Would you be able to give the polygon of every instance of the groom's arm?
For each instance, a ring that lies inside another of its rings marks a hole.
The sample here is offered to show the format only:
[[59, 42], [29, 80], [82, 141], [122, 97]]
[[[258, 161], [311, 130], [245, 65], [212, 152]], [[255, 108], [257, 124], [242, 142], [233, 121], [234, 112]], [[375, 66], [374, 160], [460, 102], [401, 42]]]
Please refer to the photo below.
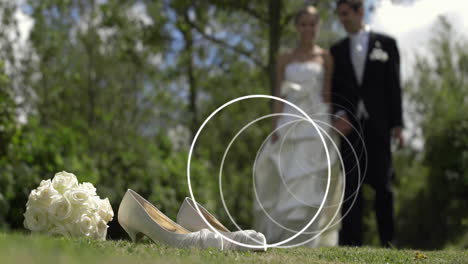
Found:
[[390, 128], [402, 128], [404, 124], [403, 125], [402, 108], [402, 94], [400, 74], [400, 57], [396, 41], [392, 38], [390, 42], [389, 49], [390, 57], [388, 66], [389, 76], [390, 102]]
[[332, 110], [332, 114], [337, 115], [342, 115], [346, 114], [346, 109], [345, 111], [342, 98], [344, 98], [343, 89], [339, 76], [344, 76], [339, 72], [342, 70], [339, 63], [337, 61], [338, 56], [339, 58], [338, 51], [338, 46], [332, 46], [330, 50], [331, 57], [334, 66], [333, 71], [331, 74], [331, 96]]
[[389, 49], [390, 56], [389, 66], [390, 94], [390, 115], [390, 127], [392, 130], [392, 136], [398, 143], [398, 147], [401, 148], [405, 145], [404, 140], [402, 133], [402, 129], [404, 125], [403, 121], [402, 112], [402, 93], [400, 75], [400, 57], [396, 41], [392, 38], [390, 42], [390, 51]]
[[342, 77], [345, 76], [342, 72], [343, 70], [341, 66], [337, 60], [339, 57], [338, 46], [336, 45], [331, 47], [330, 52], [332, 61], [334, 66], [331, 75], [331, 105], [334, 122], [333, 123], [334, 127], [339, 131], [345, 135], [349, 132], [351, 128], [348, 111], [345, 104], [346, 103], [344, 99], [346, 98]]

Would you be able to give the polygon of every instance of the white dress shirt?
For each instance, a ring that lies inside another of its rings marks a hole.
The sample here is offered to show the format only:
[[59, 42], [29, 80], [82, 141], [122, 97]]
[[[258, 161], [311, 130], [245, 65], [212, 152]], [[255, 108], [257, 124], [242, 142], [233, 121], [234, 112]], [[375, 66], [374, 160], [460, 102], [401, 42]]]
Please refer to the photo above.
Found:
[[361, 85], [366, 61], [368, 46], [370, 27], [366, 25], [359, 32], [349, 35], [350, 39], [350, 43], [351, 59], [357, 80], [359, 85]]
[[[370, 26], [366, 25], [358, 32], [354, 34], [349, 35], [350, 39], [350, 43], [351, 59], [356, 77], [359, 85], [363, 84], [362, 83], [366, 60], [369, 38]], [[363, 102], [362, 98], [358, 103], [356, 116], [357, 115], [358, 119], [368, 119], [369, 115]]]

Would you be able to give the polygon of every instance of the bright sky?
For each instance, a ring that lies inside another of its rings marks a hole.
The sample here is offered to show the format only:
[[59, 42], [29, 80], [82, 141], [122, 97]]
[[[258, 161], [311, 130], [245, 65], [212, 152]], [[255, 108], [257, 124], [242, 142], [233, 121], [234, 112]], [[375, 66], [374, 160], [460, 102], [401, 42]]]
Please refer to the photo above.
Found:
[[[389, 0], [370, 0], [375, 2], [376, 6], [375, 12], [370, 20], [371, 27], [375, 30], [384, 32], [396, 38], [399, 45], [401, 56], [402, 77], [405, 81], [412, 76], [415, 57], [417, 54], [430, 57], [431, 53], [429, 47], [430, 40], [435, 37], [434, 32], [434, 28], [440, 16], [445, 16], [451, 23], [454, 29], [460, 37], [468, 40], [468, 1], [464, 0], [407, 0], [402, 4], [394, 4]], [[411, 143], [415, 148], [419, 149], [423, 147], [423, 142], [418, 135], [418, 129], [412, 121], [412, 117], [404, 115], [407, 125], [405, 132], [405, 138], [412, 138]]]
[[388, 33], [396, 38], [399, 44], [402, 61], [402, 72], [403, 80], [411, 76], [411, 69], [414, 62], [414, 58], [416, 54], [420, 54], [429, 55], [428, 45], [430, 41], [434, 36], [434, 28], [439, 16], [446, 16], [452, 24], [456, 32], [468, 40], [468, 1], [464, 0], [411, 0], [404, 4], [397, 5], [388, 0], [375, 0], [377, 7], [370, 23], [372, 28], [379, 31]]

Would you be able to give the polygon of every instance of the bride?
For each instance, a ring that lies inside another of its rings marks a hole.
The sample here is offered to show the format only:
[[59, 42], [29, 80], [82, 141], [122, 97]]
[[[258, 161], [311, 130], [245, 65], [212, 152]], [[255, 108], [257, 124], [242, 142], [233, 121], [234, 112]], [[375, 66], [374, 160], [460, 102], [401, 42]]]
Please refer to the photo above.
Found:
[[[342, 199], [343, 187], [342, 177], [339, 173], [339, 165], [338, 152], [334, 145], [338, 145], [338, 137], [332, 128], [330, 115], [332, 59], [329, 53], [315, 44], [315, 40], [318, 33], [319, 17], [317, 10], [311, 5], [297, 12], [294, 20], [299, 39], [298, 47], [280, 56], [278, 61], [277, 80], [275, 95], [295, 104], [305, 111], [321, 130], [329, 155], [332, 175], [329, 182], [328, 176], [329, 168], [324, 143], [313, 125], [299, 118], [283, 115], [274, 118], [273, 126], [275, 131], [271, 136], [271, 140], [265, 142], [257, 158], [254, 170], [255, 182], [254, 213], [256, 230], [265, 234], [269, 243], [280, 242], [293, 236], [301, 230], [318, 214], [316, 218], [304, 232], [284, 245], [304, 245], [309, 247], [334, 246], [338, 245], [338, 235], [340, 215], [340, 203]], [[279, 113], [302, 115], [290, 105], [275, 101], [274, 112]], [[329, 188], [323, 208], [319, 210], [327, 190], [327, 183]]]

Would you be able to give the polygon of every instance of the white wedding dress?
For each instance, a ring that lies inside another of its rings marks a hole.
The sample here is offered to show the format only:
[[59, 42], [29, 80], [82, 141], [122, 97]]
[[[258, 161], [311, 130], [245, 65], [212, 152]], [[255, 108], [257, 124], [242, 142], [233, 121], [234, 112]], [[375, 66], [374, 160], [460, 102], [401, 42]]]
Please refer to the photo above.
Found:
[[[328, 163], [324, 145], [315, 127], [310, 123], [296, 117], [282, 116], [278, 118], [277, 132], [280, 138], [273, 144], [270, 139], [263, 146], [256, 160], [254, 171], [255, 190], [254, 205], [255, 229], [266, 236], [268, 243], [276, 243], [291, 237], [306, 226], [312, 219], [318, 211], [326, 192], [328, 180]], [[332, 142], [326, 136], [325, 132], [329, 134], [337, 146], [339, 142], [336, 133], [329, 127], [331, 118], [329, 114], [329, 106], [323, 102], [322, 92], [324, 85], [324, 70], [323, 65], [309, 60], [308, 62], [294, 62], [287, 65], [285, 69], [285, 81], [282, 86], [281, 93], [282, 97], [298, 106], [308, 114], [322, 130], [322, 135], [326, 142], [332, 168], [328, 194], [323, 208], [316, 218], [305, 232], [283, 246], [300, 244], [307, 240], [311, 240], [301, 245], [311, 247], [334, 246], [338, 245], [338, 235], [340, 215], [340, 203], [343, 193], [343, 180], [340, 171], [338, 153]], [[287, 113], [304, 116], [289, 105], [284, 104], [283, 113]]]

